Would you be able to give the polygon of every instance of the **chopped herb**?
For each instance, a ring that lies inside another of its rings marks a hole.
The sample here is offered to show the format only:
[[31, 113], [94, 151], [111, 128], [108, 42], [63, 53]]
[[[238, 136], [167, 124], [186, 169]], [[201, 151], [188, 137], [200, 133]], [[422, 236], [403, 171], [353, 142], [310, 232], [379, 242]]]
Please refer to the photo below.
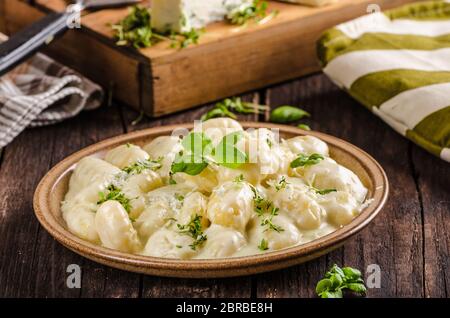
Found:
[[272, 206], [271, 211], [269, 216], [264, 218], [261, 222], [261, 226], [267, 226], [267, 229], [264, 231], [272, 230], [277, 232], [281, 232], [285, 230], [280, 226], [274, 224], [273, 222], [273, 218], [278, 215], [279, 209], [279, 208]]
[[245, 180], [243, 174], [241, 174], [233, 180], [235, 181], [233, 182], [239, 183], [243, 182]]
[[181, 249], [183, 247], [180, 245], [176, 245], [177, 248]]
[[270, 108], [266, 105], [262, 105], [254, 103], [241, 101], [243, 100], [237, 96], [232, 98], [227, 98], [220, 102], [216, 103], [215, 107], [203, 115], [201, 118], [202, 122], [212, 118], [223, 117], [228, 117], [234, 119], [238, 118], [237, 117], [234, 112], [242, 114], [262, 114]]
[[125, 194], [119, 188], [112, 184], [107, 187], [106, 192], [99, 192], [99, 199], [97, 203], [99, 205], [107, 201], [111, 201], [111, 200], [119, 202], [128, 213], [130, 212], [132, 207], [131, 206], [130, 202], [131, 200], [125, 196]]
[[133, 145], [130, 143], [126, 143], [126, 147], [129, 148]]
[[323, 160], [324, 160], [324, 158], [321, 154], [314, 153], [309, 156], [301, 154], [298, 158], [291, 162], [290, 167], [293, 168], [314, 165], [318, 163]]
[[181, 202], [184, 201], [184, 196], [178, 193], [174, 193], [176, 194], [174, 195], [177, 200]]
[[187, 47], [192, 44], [198, 44], [198, 41], [201, 35], [204, 31], [204, 30], [191, 29], [190, 31], [181, 33], [172, 33], [170, 37], [172, 41], [171, 46], [171, 48], [177, 48], [182, 49]]
[[266, 239], [262, 239], [259, 245], [258, 244], [258, 249], [260, 249], [262, 251], [268, 250], [269, 249], [268, 245], [268, 241]]
[[280, 191], [282, 189], [287, 188], [285, 187], [289, 184], [286, 180], [284, 176], [283, 176], [279, 182], [275, 186], [276, 191]]
[[[279, 208], [275, 207], [271, 201], [265, 198], [260, 195], [258, 190], [253, 186], [251, 186], [252, 190], [254, 194], [254, 210], [258, 217], [262, 218], [260, 225], [263, 226], [267, 226], [267, 229], [264, 231], [273, 230], [277, 232], [281, 232], [285, 230], [282, 227], [275, 224], [273, 222], [274, 217], [278, 215]], [[263, 216], [269, 212], [269, 216]]]
[[299, 124], [297, 127], [306, 131], [310, 131], [311, 129], [309, 125], [303, 124]]
[[177, 224], [177, 226], [181, 234], [185, 234], [191, 236], [194, 240], [192, 244], [188, 246], [190, 246], [192, 250], [196, 250], [196, 248], [203, 244], [207, 239], [207, 236], [203, 233], [202, 228], [201, 222], [202, 216], [200, 216], [196, 214], [191, 219], [189, 223], [185, 225]]
[[159, 160], [140, 160], [122, 169], [125, 173], [130, 174], [128, 175], [140, 174], [145, 170], [150, 170], [155, 171], [161, 168], [162, 166], [160, 162], [161, 162], [162, 158], [157, 159]]
[[321, 195], [325, 195], [329, 193], [336, 192], [337, 192], [337, 189], [327, 189], [321, 190], [315, 189], [316, 193]]
[[132, 46], [138, 49], [143, 48], [150, 47], [161, 41], [171, 41], [171, 48], [185, 48], [191, 44], [197, 44], [202, 31], [194, 29], [188, 32], [180, 33], [173, 33], [169, 35], [158, 32], [151, 27], [151, 17], [150, 12], [147, 8], [139, 6], [132, 6], [130, 9], [130, 13], [121, 21], [111, 26], [115, 34], [114, 35], [117, 41], [116, 44], [120, 46]]
[[244, 25], [248, 22], [255, 19], [258, 21], [267, 16], [267, 12], [268, 2], [259, 0], [254, 0], [251, 2], [246, 2], [239, 6], [235, 9], [230, 12], [227, 17], [232, 24], [240, 25]]
[[268, 138], [266, 138], [266, 143], [268, 144], [269, 148], [272, 148], [273, 144], [271, 140]]
[[274, 109], [271, 113], [270, 120], [271, 122], [280, 123], [287, 123], [294, 122], [301, 119], [305, 117], [310, 117], [309, 113], [297, 107], [286, 105], [285, 106], [281, 106]]
[[347, 267], [341, 268], [335, 264], [325, 275], [325, 278], [319, 281], [316, 286], [316, 292], [319, 297], [324, 298], [343, 298], [343, 290], [348, 290], [352, 291], [361, 296], [365, 295], [367, 290], [364, 284], [364, 280], [362, 279], [362, 275], [360, 271], [351, 267]]
[[170, 171], [169, 174], [169, 183], [170, 185], [174, 185], [178, 183], [174, 180], [172, 171]]

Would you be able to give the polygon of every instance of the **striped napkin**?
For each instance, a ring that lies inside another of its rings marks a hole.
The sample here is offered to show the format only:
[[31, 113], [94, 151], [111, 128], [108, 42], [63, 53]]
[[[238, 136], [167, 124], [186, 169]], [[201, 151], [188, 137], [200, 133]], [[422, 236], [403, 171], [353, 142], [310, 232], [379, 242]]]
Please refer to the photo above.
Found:
[[443, 160], [450, 162], [450, 0], [444, 1], [427, 1], [410, 4], [390, 11], [374, 13], [340, 25], [324, 33], [318, 44], [318, 53], [325, 73], [337, 84], [398, 132]]
[[[21, 65], [6, 75], [0, 78], [0, 149], [9, 143], [27, 127], [34, 127], [54, 124], [75, 116], [84, 109], [94, 109], [101, 105], [103, 97], [102, 89], [98, 85], [83, 77], [68, 68], [41, 54], [37, 54], [27, 62]], [[0, 42], [7, 38], [0, 33]]]

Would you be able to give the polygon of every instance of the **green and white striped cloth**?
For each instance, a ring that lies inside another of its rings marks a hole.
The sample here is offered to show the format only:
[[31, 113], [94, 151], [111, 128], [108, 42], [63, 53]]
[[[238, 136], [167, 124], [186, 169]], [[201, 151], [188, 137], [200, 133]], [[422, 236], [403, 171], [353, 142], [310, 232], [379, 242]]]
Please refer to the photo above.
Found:
[[417, 2], [383, 13], [374, 13], [337, 26], [324, 33], [318, 44], [318, 53], [325, 73], [337, 84], [401, 134], [446, 161], [450, 162], [450, 0]]

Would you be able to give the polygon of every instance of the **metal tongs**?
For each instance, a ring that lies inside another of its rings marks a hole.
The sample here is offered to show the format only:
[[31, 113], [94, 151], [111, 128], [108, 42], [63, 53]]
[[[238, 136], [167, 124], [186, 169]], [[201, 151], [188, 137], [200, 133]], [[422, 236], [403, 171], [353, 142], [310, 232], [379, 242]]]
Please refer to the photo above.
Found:
[[0, 77], [38, 51], [44, 46], [48, 44], [58, 37], [62, 35], [70, 28], [79, 27], [75, 24], [79, 21], [82, 11], [86, 9], [97, 9], [114, 7], [128, 5], [140, 2], [140, 0], [78, 0], [68, 6], [64, 12], [56, 12], [48, 15], [42, 19], [32, 24], [14, 35], [7, 41], [0, 45]]

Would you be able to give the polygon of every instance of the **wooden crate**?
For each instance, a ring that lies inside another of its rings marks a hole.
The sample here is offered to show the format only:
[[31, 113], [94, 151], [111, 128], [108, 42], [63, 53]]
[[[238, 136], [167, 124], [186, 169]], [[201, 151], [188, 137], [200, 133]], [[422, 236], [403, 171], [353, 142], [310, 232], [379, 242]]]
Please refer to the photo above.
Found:
[[[82, 28], [78, 30], [71, 30], [60, 40], [54, 42], [44, 51], [49, 55], [84, 74], [106, 88], [113, 88], [114, 97], [138, 110], [142, 110], [147, 114], [155, 117], [185, 109], [301, 76], [319, 70], [315, 50], [315, 44], [321, 33], [328, 28], [342, 22], [365, 14], [370, 4], [377, 3], [383, 10], [414, 1], [410, 0], [341, 0], [336, 4], [320, 8], [314, 8], [270, 1], [269, 10], [278, 10], [279, 14], [266, 24], [243, 27], [231, 26], [225, 23], [216, 23], [207, 27], [198, 44], [181, 50], [171, 49], [168, 42], [162, 42], [150, 48], [138, 50], [116, 46], [109, 24], [121, 20], [128, 12], [126, 8], [105, 10], [87, 13], [82, 18]], [[63, 0], [9, 0], [0, 2], [0, 30], [8, 34], [12, 34], [28, 24], [44, 16], [46, 12], [62, 10], [67, 2]]]

